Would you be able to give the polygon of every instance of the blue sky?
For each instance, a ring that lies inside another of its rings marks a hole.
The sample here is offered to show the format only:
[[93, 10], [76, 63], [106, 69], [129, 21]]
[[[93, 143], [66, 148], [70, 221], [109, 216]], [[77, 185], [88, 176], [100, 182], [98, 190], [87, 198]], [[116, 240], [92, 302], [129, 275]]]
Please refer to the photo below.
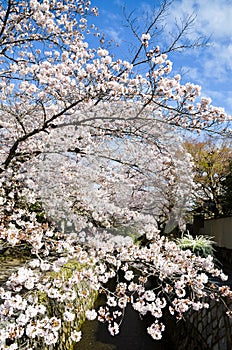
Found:
[[[165, 30], [165, 37], [160, 41], [157, 37], [157, 42], [162, 48], [162, 40], [170, 39], [170, 33], [175, 32], [175, 19], [180, 25], [180, 19], [192, 14], [196, 15], [195, 22], [188, 34], [188, 39], [193, 40], [197, 37], [204, 35], [210, 38], [208, 47], [198, 48], [194, 50], [188, 50], [171, 56], [170, 59], [174, 62], [173, 69], [175, 73], [182, 72], [183, 82], [192, 82], [201, 85], [202, 89], [202, 95], [211, 97], [213, 104], [225, 108], [226, 112], [232, 115], [232, 0], [174, 0], [169, 9], [166, 19], [167, 24]], [[99, 9], [100, 15], [97, 20], [99, 29], [106, 34], [107, 39], [113, 38], [120, 45], [118, 49], [118, 54], [123, 58], [127, 58], [129, 44], [134, 40], [130, 33], [123, 25], [125, 21], [123, 14], [122, 7], [125, 6], [127, 14], [135, 9], [134, 17], [137, 17], [138, 23], [142, 28], [145, 21], [145, 13], [151, 13], [154, 6], [158, 6], [158, 0], [92, 0], [92, 5], [96, 5]]]

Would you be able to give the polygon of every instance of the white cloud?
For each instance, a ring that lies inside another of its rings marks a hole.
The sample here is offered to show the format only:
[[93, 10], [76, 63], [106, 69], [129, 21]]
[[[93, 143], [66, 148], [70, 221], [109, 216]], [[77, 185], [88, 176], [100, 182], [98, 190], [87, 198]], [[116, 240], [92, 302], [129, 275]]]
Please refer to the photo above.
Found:
[[104, 30], [105, 34], [107, 34], [108, 37], [114, 40], [116, 44], [121, 44], [122, 42], [123, 35], [122, 34], [121, 30], [117, 30], [112, 27], [106, 27], [108, 28]]
[[224, 66], [224, 68], [228, 70], [232, 70], [232, 42], [227, 44], [223, 44], [223, 45], [218, 42], [217, 42], [212, 49], [212, 54], [214, 61], [217, 61], [219, 65]]
[[149, 4], [145, 2], [142, 2], [140, 6], [139, 5], [139, 9], [142, 15], [149, 15], [147, 16], [151, 15], [150, 16], [153, 14], [154, 6], [153, 7]]
[[228, 92], [228, 96], [226, 98], [226, 105], [230, 106], [229, 107], [229, 109], [232, 116], [232, 107], [231, 109], [232, 103], [232, 90]]
[[174, 31], [174, 19], [187, 18], [188, 15], [195, 13], [196, 18], [191, 29], [188, 39], [192, 39], [204, 35], [210, 38], [210, 46], [201, 48], [195, 51], [183, 52], [182, 60], [190, 69], [187, 75], [195, 82], [201, 85], [211, 95], [213, 99], [231, 110], [231, 87], [232, 65], [232, 0], [174, 0], [170, 12], [170, 19], [168, 25], [168, 30]]
[[220, 106], [223, 107], [228, 114], [232, 115], [232, 107], [231, 109], [232, 103], [232, 90], [214, 91], [211, 90], [206, 92], [206, 95], [211, 97], [212, 100], [214, 105]]
[[185, 80], [194, 81], [198, 80], [198, 84], [201, 84], [201, 81], [199, 81], [200, 72], [198, 67], [194, 67], [186, 66], [183, 65], [181, 68], [181, 75]]
[[173, 2], [170, 14], [172, 18], [184, 18], [188, 15], [195, 13], [197, 16], [196, 21], [194, 24], [194, 28], [199, 34], [199, 32], [203, 33], [207, 35], [212, 35], [215, 40], [219, 39], [223, 39], [226, 37], [231, 39], [232, 35], [232, 7], [231, 0], [181, 0], [177, 0]]
[[209, 48], [204, 48], [200, 50], [200, 54], [194, 62], [195, 66], [197, 64], [201, 75], [207, 79], [215, 80], [219, 83], [224, 82], [231, 82], [232, 66], [232, 43], [224, 44], [215, 41], [214, 45]]
[[[123, 35], [123, 29], [122, 24], [124, 20], [123, 16], [121, 11], [117, 12], [116, 11], [114, 12], [103, 7], [101, 8], [100, 9], [100, 15], [101, 19], [98, 26], [100, 29], [101, 33], [105, 33], [103, 34], [106, 35], [106, 39], [107, 41], [113, 39], [117, 45], [122, 43]], [[117, 0], [118, 4], [121, 2]]]
[[215, 40], [220, 39], [225, 39], [225, 37], [231, 40], [232, 34], [232, 10], [231, 1], [223, 0], [212, 0], [200, 1], [198, 0], [198, 12], [197, 16], [200, 23], [202, 32], [212, 33]]
[[125, 2], [121, 0], [114, 0], [113, 3], [118, 6], [122, 7], [125, 6]]
[[112, 25], [112, 22], [119, 23], [123, 21], [122, 15], [119, 11], [119, 13], [111, 12], [113, 11], [108, 11], [103, 8], [100, 8], [100, 14], [105, 23], [111, 23]]
[[[171, 35], [175, 36], [176, 27], [175, 20], [181, 24], [181, 19], [186, 19], [190, 14], [195, 14], [196, 18], [188, 32], [186, 37], [189, 43], [202, 36], [210, 37], [210, 46], [199, 48], [195, 50], [185, 50], [178, 54], [176, 53], [170, 54], [170, 58], [174, 63], [173, 69], [175, 74], [179, 70], [184, 70], [183, 78], [184, 82], [191, 81], [202, 86], [202, 93], [212, 97], [215, 104], [224, 106], [228, 111], [232, 111], [232, 94], [231, 87], [232, 65], [232, 0], [174, 0], [168, 11], [168, 16], [164, 19], [167, 24], [164, 36], [158, 35], [155, 39], [161, 48], [166, 46], [171, 40]], [[109, 37], [114, 39], [116, 43], [121, 44], [121, 53], [126, 55], [131, 43], [136, 45], [136, 40], [129, 29], [122, 27], [122, 21], [126, 22], [119, 8], [125, 4], [127, 13], [137, 8], [134, 17], [137, 17], [137, 28], [141, 31], [149, 21], [147, 21], [146, 14], [151, 15], [154, 9], [154, 5], [159, 1], [151, 0], [140, 0], [136, 1], [116, 0], [112, 0], [114, 8], [119, 10], [114, 12], [110, 8], [104, 7], [102, 13], [104, 20], [102, 23], [104, 26], [103, 32]], [[158, 31], [164, 22], [158, 23]]]

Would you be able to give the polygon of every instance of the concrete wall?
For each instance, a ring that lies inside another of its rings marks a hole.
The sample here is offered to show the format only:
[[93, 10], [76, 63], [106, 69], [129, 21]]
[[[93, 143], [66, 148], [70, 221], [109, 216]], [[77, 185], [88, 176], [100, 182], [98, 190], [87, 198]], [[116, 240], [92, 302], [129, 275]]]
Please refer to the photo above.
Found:
[[200, 229], [200, 234], [204, 234], [213, 237], [218, 246], [223, 248], [232, 249], [232, 217], [226, 217], [228, 218], [224, 218], [205, 220], [204, 223], [204, 227]]

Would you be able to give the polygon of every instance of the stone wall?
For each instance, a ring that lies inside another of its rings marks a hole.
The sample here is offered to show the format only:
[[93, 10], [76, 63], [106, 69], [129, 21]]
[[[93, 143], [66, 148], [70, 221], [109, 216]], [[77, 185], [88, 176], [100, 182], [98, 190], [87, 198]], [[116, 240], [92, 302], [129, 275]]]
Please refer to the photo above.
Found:
[[[59, 331], [59, 341], [54, 345], [46, 345], [43, 340], [43, 338], [36, 337], [30, 341], [30, 348], [34, 350], [73, 350], [76, 344], [70, 340], [70, 335], [73, 330], [79, 330], [85, 319], [85, 312], [93, 307], [98, 295], [97, 291], [91, 289], [88, 282], [81, 282], [76, 287], [76, 291], [80, 290], [88, 291], [88, 296], [79, 297], [77, 292], [77, 299], [70, 301], [75, 305], [76, 315], [75, 320], [71, 322], [63, 321], [61, 328]], [[4, 256], [0, 258], [0, 286], [4, 283], [11, 274], [11, 273], [16, 272], [19, 267], [24, 265], [25, 259], [10, 257], [12, 256]], [[54, 299], [50, 298], [43, 292], [37, 292], [40, 303], [45, 305], [47, 309], [47, 316], [50, 317], [55, 316], [59, 318], [61, 317], [63, 311], [67, 305], [64, 303], [58, 302]], [[81, 270], [83, 266], [74, 260], [68, 263], [58, 272], [47, 273], [47, 277], [56, 278], [66, 281], [70, 277], [74, 269]], [[25, 348], [24, 344], [26, 339], [23, 337], [18, 342], [19, 348]]]
[[229, 267], [229, 271], [228, 271], [226, 271], [226, 275], [229, 272], [232, 274], [232, 250], [230, 249], [218, 247], [216, 245], [215, 250], [215, 256], [218, 260], [221, 264], [222, 262], [223, 269], [224, 269], [226, 265], [227, 269], [228, 270]]
[[[32, 341], [31, 344], [33, 349], [54, 350], [73, 350], [76, 343], [70, 339], [71, 332], [74, 330], [80, 330], [81, 326], [85, 320], [85, 312], [93, 307], [98, 295], [97, 291], [91, 289], [88, 282], [83, 282], [83, 281], [76, 285], [77, 297], [75, 300], [70, 301], [75, 307], [76, 312], [76, 316], [74, 320], [70, 322], [68, 321], [63, 321], [61, 327], [59, 331], [59, 339], [57, 344], [48, 346], [44, 343], [42, 339], [38, 341]], [[41, 302], [46, 305], [48, 312], [48, 316], [50, 317], [54, 316], [59, 317], [61, 316], [66, 306], [67, 306], [65, 302], [62, 303], [42, 295]], [[82, 266], [77, 261], [73, 260], [68, 263], [57, 273], [53, 272], [51, 276], [53, 278], [60, 278], [64, 280], [68, 280], [71, 276], [73, 269], [81, 270]], [[89, 293], [85, 296], [79, 297], [77, 292], [81, 290]]]
[[[185, 315], [185, 319], [178, 322], [174, 332], [169, 335], [173, 340], [176, 345], [176, 350], [227, 350], [232, 349], [232, 319], [227, 316], [225, 306], [221, 303], [211, 300], [209, 309], [205, 309], [195, 312], [191, 312]], [[232, 307], [232, 302], [229, 303]]]
[[[166, 334], [173, 342], [175, 345], [172, 350], [227, 350], [232, 349], [232, 320], [226, 314], [226, 308], [222, 303], [211, 300], [209, 309], [204, 309], [197, 312], [191, 312], [186, 314], [184, 320], [177, 322], [173, 319], [169, 319], [169, 330]], [[34, 340], [31, 344], [33, 349], [54, 350], [72, 350], [76, 346], [71, 342], [69, 337], [72, 330], [80, 328], [85, 319], [85, 312], [87, 309], [92, 307], [97, 297], [96, 291], [91, 290], [88, 298], [79, 298], [73, 302], [75, 302], [77, 310], [79, 311], [75, 320], [71, 322], [64, 322], [60, 331], [59, 343], [54, 346], [46, 346], [41, 339]], [[46, 298], [41, 302], [45, 303], [48, 308], [50, 318], [53, 314], [58, 317], [65, 306], [63, 303], [58, 303], [51, 299]], [[70, 270], [66, 267], [59, 272], [63, 278], [69, 278]], [[21, 262], [13, 260], [12, 269], [17, 269], [16, 265], [20, 265]], [[69, 263], [72, 268], [77, 268], [79, 264], [74, 261]], [[231, 256], [231, 251], [223, 250], [222, 253]], [[87, 284], [81, 287], [90, 290]], [[232, 309], [232, 301], [228, 302]]]

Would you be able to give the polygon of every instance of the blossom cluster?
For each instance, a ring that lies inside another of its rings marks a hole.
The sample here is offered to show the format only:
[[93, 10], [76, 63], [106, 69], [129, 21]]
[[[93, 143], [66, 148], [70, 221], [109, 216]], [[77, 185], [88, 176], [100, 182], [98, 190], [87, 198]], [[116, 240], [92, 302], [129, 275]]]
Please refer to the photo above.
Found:
[[[119, 333], [125, 309], [129, 303], [142, 317], [150, 313], [155, 321], [146, 330], [155, 339], [160, 339], [165, 328], [163, 317], [165, 310], [179, 318], [190, 309], [197, 310], [210, 307], [205, 298], [210, 290], [210, 297], [215, 299], [232, 297], [232, 293], [228, 287], [215, 284], [216, 279], [224, 281], [226, 277], [223, 272], [215, 267], [212, 255], [204, 258], [195, 255], [189, 250], [184, 251], [174, 242], [155, 232], [151, 241], [146, 246], [135, 244], [131, 238], [120, 236], [112, 236], [107, 232], [94, 232], [94, 235], [86, 237], [85, 245], [77, 244], [76, 239], [69, 240], [69, 248], [64, 259], [64, 250], [60, 257], [55, 259], [51, 251], [50, 259], [41, 257], [28, 262], [27, 266], [21, 268], [8, 279], [5, 288], [1, 287], [0, 293], [1, 303], [0, 309], [1, 319], [1, 348], [5, 349], [5, 344], [10, 340], [12, 344], [31, 343], [35, 337], [42, 338], [46, 345], [55, 344], [59, 338], [59, 333], [64, 322], [72, 322], [80, 317], [79, 314], [84, 312], [87, 319], [92, 320], [96, 318], [101, 322], [107, 323], [110, 334], [115, 335]], [[104, 294], [106, 304], [97, 309], [82, 310], [81, 298], [89, 298], [91, 289]], [[51, 300], [63, 305], [62, 312], [59, 318], [49, 315], [46, 303], [41, 303], [40, 293], [47, 296], [43, 300]], [[48, 271], [68, 271], [67, 277], [47, 273], [43, 268], [46, 262]], [[73, 329], [70, 340], [77, 341], [81, 340], [81, 332], [77, 329]], [[27, 293], [19, 294], [26, 289]], [[73, 260], [74, 264], [66, 263]]]
[[[82, 317], [106, 323], [111, 336], [119, 333], [125, 309], [129, 303], [142, 316], [149, 314], [154, 318], [147, 330], [153, 339], [160, 339], [165, 328], [163, 316], [166, 311], [179, 318], [187, 311], [210, 307], [205, 301], [207, 295], [216, 299], [232, 297], [229, 287], [214, 282], [227, 279], [223, 272], [215, 267], [212, 256], [203, 258], [181, 248], [163, 234], [170, 232], [176, 224], [182, 225], [184, 211], [193, 184], [192, 159], [185, 151], [176, 128], [180, 127], [189, 130], [212, 130], [215, 125], [223, 128], [229, 118], [221, 108], [212, 107], [210, 99], [200, 96], [200, 86], [189, 83], [182, 84], [180, 75], [171, 76], [172, 63], [159, 47], [150, 48], [151, 35], [147, 32], [141, 35], [137, 58], [143, 48], [146, 60], [116, 59], [100, 42], [93, 49], [88, 39], [92, 34], [95, 39], [100, 37], [96, 27], [88, 24], [88, 14], [98, 15], [98, 10], [87, 0], [47, 1], [10, 1], [6, 9], [4, 1], [0, 6], [1, 47], [0, 62], [0, 241], [2, 251], [10, 249], [27, 253], [27, 262], [11, 275], [0, 289], [0, 349], [31, 349], [34, 339], [53, 347], [60, 341], [63, 325], [71, 325], [70, 341], [79, 342], [82, 334], [78, 323]], [[106, 303], [98, 309], [84, 303], [97, 293], [103, 294]], [[51, 303], [62, 306], [59, 315], [49, 313]]]

